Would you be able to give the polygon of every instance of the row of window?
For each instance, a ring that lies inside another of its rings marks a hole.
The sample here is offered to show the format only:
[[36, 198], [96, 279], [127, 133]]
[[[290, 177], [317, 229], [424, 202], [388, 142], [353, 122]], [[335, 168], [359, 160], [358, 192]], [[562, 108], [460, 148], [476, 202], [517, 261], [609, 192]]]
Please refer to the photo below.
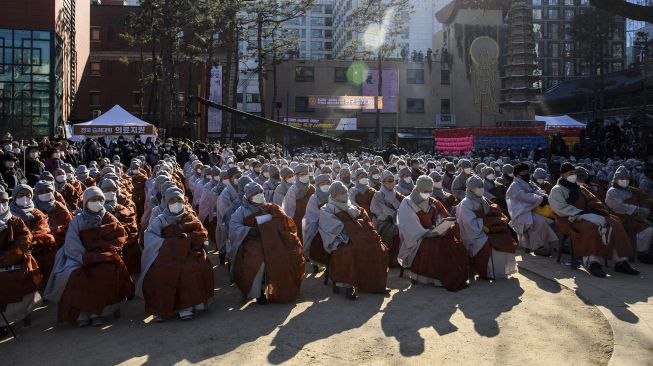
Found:
[[[295, 82], [315, 82], [315, 68], [312, 66], [295, 66]], [[407, 84], [425, 84], [424, 69], [406, 69], [406, 80]], [[346, 75], [348, 68], [344, 67], [334, 67], [334, 82], [347, 82], [347, 75]], [[446, 63], [441, 71], [441, 84], [445, 85], [449, 85], [450, 81], [450, 71]], [[372, 76], [368, 76], [369, 79]]]
[[555, 6], [561, 5], [570, 6], [585, 6], [589, 4], [589, 0], [532, 0], [533, 4], [533, 6], [540, 6], [544, 5]]
[[[562, 23], [557, 21], [545, 21], [540, 24], [536, 23], [533, 26], [535, 40], [544, 39], [551, 39], [555, 40], [564, 38], [566, 40], [572, 40], [573, 38], [571, 31], [571, 22], [566, 22]], [[615, 25], [612, 30], [612, 34], [610, 38], [615, 41], [624, 41], [624, 27], [617, 25]]]
[[[406, 98], [406, 107], [405, 109], [406, 113], [425, 113], [424, 100], [423, 98]], [[308, 97], [304, 96], [295, 96], [295, 113], [310, 113], [315, 112], [315, 109], [309, 106]], [[441, 99], [441, 114], [451, 114], [450, 99]]]

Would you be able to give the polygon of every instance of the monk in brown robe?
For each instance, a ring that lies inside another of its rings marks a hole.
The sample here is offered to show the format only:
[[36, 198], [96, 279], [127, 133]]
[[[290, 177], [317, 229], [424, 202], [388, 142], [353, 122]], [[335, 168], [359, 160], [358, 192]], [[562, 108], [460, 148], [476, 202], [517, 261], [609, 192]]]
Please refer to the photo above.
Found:
[[83, 211], [74, 217], [69, 227], [64, 246], [58, 252], [54, 268], [44, 293], [46, 299], [58, 303], [58, 319], [72, 324], [100, 326], [104, 324], [104, 317], [113, 314], [116, 319], [119, 315], [119, 308], [122, 302], [133, 293], [134, 287], [127, 268], [120, 255], [121, 250], [128, 237], [126, 232], [120, 222], [104, 209], [104, 195], [98, 187], [90, 187], [83, 194]]
[[162, 199], [165, 205], [163, 212], [153, 219], [145, 232], [144, 239], [144, 252], [142, 258], [143, 273], [136, 285], [137, 295], [145, 300], [145, 309], [148, 314], [154, 315], [154, 320], [158, 322], [177, 314], [183, 320], [192, 320], [193, 312], [208, 310], [207, 302], [214, 294], [213, 268], [203, 247], [208, 234], [197, 218], [190, 214], [190, 207], [184, 199], [184, 194], [179, 188], [173, 187], [166, 190]]
[[319, 232], [322, 238], [325, 250], [331, 255], [328, 268], [329, 276], [334, 283], [334, 292], [338, 292], [341, 287], [345, 287], [345, 294], [348, 299], [355, 300], [358, 292], [379, 293], [388, 294], [389, 290], [386, 285], [388, 266], [388, 249], [374, 228], [371, 220], [361, 207], [350, 204], [347, 187], [341, 181], [336, 181], [330, 186], [328, 203], [320, 209]]
[[304, 273], [304, 262], [301, 243], [297, 235], [297, 229], [292, 219], [275, 204], [265, 202], [263, 187], [255, 182], [250, 182], [245, 186], [242, 204], [231, 217], [229, 224], [229, 240], [231, 247], [229, 254], [234, 281], [241, 291], [243, 300], [255, 298], [260, 305], [268, 302], [286, 302], [293, 301], [298, 297]]
[[139, 232], [135, 212], [120, 204], [118, 204], [116, 200], [119, 193], [117, 184], [112, 179], [104, 179], [101, 184], [101, 188], [104, 194], [105, 198], [104, 206], [105, 210], [115, 216], [122, 225], [127, 233], [128, 237], [122, 248], [122, 258], [129, 271], [130, 275], [134, 276], [141, 272], [141, 250], [139, 244]]
[[67, 177], [65, 172], [62, 168], [57, 168], [54, 173], [55, 179], [54, 183], [56, 191], [61, 194], [64, 202], [70, 211], [74, 211], [78, 206], [81, 196], [76, 190], [73, 185], [67, 182]]
[[35, 185], [34, 191], [35, 195], [34, 200], [35, 207], [48, 216], [48, 222], [50, 229], [50, 233], [54, 236], [57, 249], [63, 246], [70, 221], [72, 220], [72, 216], [70, 212], [64, 204], [55, 200], [53, 183], [42, 180]]
[[[9, 195], [0, 187], [0, 310], [7, 318], [9, 322], [22, 320], [27, 318], [33, 309], [37, 306], [41, 299], [38, 290], [42, 283], [42, 277], [37, 263], [28, 250], [32, 237], [30, 231], [21, 218], [11, 215], [9, 204]], [[5, 327], [0, 327], [0, 332], [7, 333]]]
[[349, 199], [352, 203], [362, 208], [369, 217], [373, 217], [370, 206], [376, 190], [370, 187], [369, 184], [368, 174], [363, 168], [359, 168], [354, 173], [353, 187], [349, 189]]
[[397, 225], [397, 211], [404, 198], [404, 196], [395, 190], [395, 181], [393, 173], [389, 170], [385, 170], [380, 174], [381, 186], [379, 191], [374, 194], [371, 206], [371, 210], [375, 227], [381, 236], [384, 242], [389, 248], [389, 265], [391, 268], [400, 267], [397, 258], [401, 244], [400, 234]]
[[306, 212], [306, 207], [310, 198], [315, 192], [315, 187], [310, 184], [309, 169], [306, 164], [299, 164], [294, 168], [295, 177], [295, 181], [289, 188], [283, 199], [281, 207], [286, 214], [293, 219], [293, 221], [297, 227], [297, 232], [301, 241], [302, 238], [302, 220]]
[[619, 218], [609, 213], [607, 207], [593, 194], [587, 189], [576, 184], [577, 176], [574, 166], [565, 161], [560, 168], [560, 178], [551, 191], [549, 202], [556, 216], [556, 223], [560, 232], [571, 237], [575, 256], [583, 258], [583, 263], [591, 274], [598, 277], [607, 277], [602, 268], [602, 262], [611, 258], [615, 263], [615, 271], [632, 275], [639, 275], [638, 271], [629, 264], [627, 258], [634, 253], [628, 236]]
[[84, 189], [84, 190], [89, 187], [95, 185], [95, 181], [89, 174], [90, 172], [88, 168], [84, 165], [79, 165], [76, 170], [76, 179], [83, 185]]
[[419, 176], [413, 190], [401, 203], [397, 213], [397, 221], [402, 241], [398, 256], [398, 260], [401, 266], [409, 270], [409, 276], [414, 284], [420, 283], [441, 286], [450, 291], [457, 291], [467, 287], [467, 253], [460, 240], [457, 226], [449, 213], [440, 202], [431, 196], [433, 188], [433, 179], [427, 176]]
[[10, 209], [13, 216], [21, 218], [29, 228], [32, 238], [28, 244], [32, 255], [36, 260], [38, 264], [44, 280], [43, 286], [49, 277], [54, 264], [57, 248], [55, 238], [51, 235], [50, 228], [48, 224], [48, 216], [35, 207], [32, 199], [33, 193], [32, 189], [28, 185], [22, 184], [17, 184], [12, 191], [13, 199], [10, 205]]
[[147, 177], [146, 173], [140, 166], [140, 161], [136, 159], [132, 160], [130, 169], [128, 173], [131, 178], [131, 182], [133, 187], [132, 197], [136, 207], [136, 211], [137, 217], [139, 221], [142, 216], [144, 211], [145, 195], [145, 185], [147, 181]]

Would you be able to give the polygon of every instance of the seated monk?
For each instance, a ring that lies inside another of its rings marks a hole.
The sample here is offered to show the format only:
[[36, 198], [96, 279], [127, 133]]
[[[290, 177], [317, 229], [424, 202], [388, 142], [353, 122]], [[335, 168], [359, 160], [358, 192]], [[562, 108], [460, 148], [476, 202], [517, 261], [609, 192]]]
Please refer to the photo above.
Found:
[[[32, 238], [30, 231], [21, 218], [11, 215], [9, 207], [9, 195], [0, 187], [0, 312], [6, 317], [9, 322], [19, 321], [25, 319], [29, 320], [29, 315], [38, 305], [41, 299], [38, 290], [42, 282], [42, 277], [37, 263], [28, 250]], [[6, 334], [7, 328], [0, 326], [0, 334]]]
[[321, 207], [327, 203], [329, 195], [329, 190], [331, 183], [331, 179], [330, 174], [321, 174], [315, 177], [316, 192], [310, 197], [306, 206], [306, 213], [302, 220], [303, 241], [302, 239], [303, 246], [302, 250], [304, 257], [313, 263], [313, 271], [317, 273], [320, 265], [324, 266], [328, 266], [329, 255], [324, 249], [323, 243], [318, 229], [320, 212]]
[[207, 302], [214, 294], [213, 268], [204, 249], [204, 242], [208, 235], [197, 218], [190, 214], [190, 207], [185, 201], [183, 191], [176, 187], [166, 189], [162, 201], [166, 204], [163, 212], [153, 219], [144, 234], [144, 248], [141, 265], [144, 270], [136, 285], [136, 294], [144, 299], [146, 313], [154, 315], [154, 321], [162, 321], [176, 314], [183, 320], [193, 319], [193, 312], [208, 310]]
[[84, 186], [85, 187], [84, 189], [95, 185], [95, 180], [90, 176], [90, 172], [88, 168], [84, 165], [79, 165], [76, 170], [76, 176], [77, 180], [81, 182]]
[[630, 265], [627, 259], [633, 252], [628, 235], [618, 217], [610, 215], [605, 205], [587, 189], [576, 184], [577, 175], [574, 166], [566, 162], [561, 165], [560, 172], [560, 177], [556, 185], [552, 188], [549, 200], [552, 209], [556, 216], [556, 223], [560, 232], [571, 237], [574, 253], [577, 257], [583, 257], [583, 264], [592, 275], [603, 278], [607, 276], [602, 267], [603, 260], [612, 259], [615, 263], [615, 271], [636, 276], [639, 272]]
[[376, 191], [376, 190], [370, 187], [369, 182], [368, 174], [363, 168], [359, 168], [354, 173], [354, 186], [349, 189], [349, 199], [351, 203], [357, 205], [362, 208], [363, 208], [368, 217], [373, 217], [371, 211], [371, 204]]
[[53, 266], [57, 249], [55, 238], [51, 235], [51, 231], [48, 222], [48, 216], [39, 210], [35, 208], [32, 200], [33, 192], [30, 186], [23, 184], [17, 184], [12, 191], [13, 199], [10, 205], [11, 214], [16, 217], [21, 218], [27, 226], [30, 231], [32, 237], [28, 244], [31, 254], [37, 262], [42, 276], [44, 280], [43, 286], [48, 279]]
[[116, 202], [119, 191], [117, 184], [112, 179], [105, 179], [101, 182], [100, 187], [103, 192], [105, 198], [104, 207], [107, 212], [110, 213], [120, 222], [127, 233], [128, 237], [122, 248], [121, 255], [123, 260], [129, 271], [130, 275], [134, 276], [141, 272], [141, 251], [139, 243], [139, 232], [135, 212]]
[[56, 201], [62, 203], [68, 209], [69, 209], [65, 200], [62, 194], [56, 190], [55, 179], [53, 175], [48, 171], [44, 171], [40, 176], [40, 180], [48, 182], [52, 184], [53, 188], [55, 188], [54, 194], [55, 198]]
[[651, 254], [651, 247], [653, 236], [653, 198], [645, 195], [640, 189], [630, 186], [630, 174], [624, 166], [620, 166], [617, 170], [614, 175], [612, 187], [608, 189], [605, 202], [607, 207], [620, 218], [620, 220], [631, 237], [635, 237], [636, 243], [638, 260], [644, 263], [653, 264], [653, 257]]
[[202, 222], [208, 233], [209, 247], [213, 246], [217, 247], [215, 239], [216, 237], [216, 231], [217, 221], [215, 212], [215, 208], [218, 197], [216, 187], [221, 184], [220, 182], [220, 177], [221, 171], [218, 167], [213, 167], [210, 172], [211, 176], [210, 182], [205, 185], [202, 195], [200, 199], [198, 217], [201, 222]]
[[443, 182], [443, 175], [442, 175], [436, 171], [429, 173], [429, 177], [431, 177], [434, 183], [433, 190], [431, 196], [438, 200], [444, 207], [448, 212], [454, 214], [456, 206], [459, 202], [453, 194], [448, 192], [444, 189]]
[[255, 182], [249, 182], [244, 189], [244, 195], [241, 206], [232, 215], [229, 224], [229, 240], [231, 245], [229, 256], [233, 278], [241, 292], [243, 301], [255, 298], [260, 305], [269, 302], [292, 302], [298, 297], [304, 273], [304, 261], [301, 244], [297, 234], [297, 229], [291, 218], [276, 204], [265, 203], [263, 187]]
[[548, 195], [549, 195], [553, 186], [551, 184], [547, 179], [547, 172], [542, 168], [537, 168], [533, 173], [532, 180], [534, 183]]
[[66, 163], [62, 165], [62, 168], [66, 174], [66, 181], [72, 185], [75, 191], [76, 197], [82, 197], [83, 193], [86, 188], [76, 177], [76, 172], [74, 168], [73, 168], [71, 164]]
[[120, 255], [121, 249], [128, 237], [126, 232], [118, 220], [104, 209], [104, 196], [99, 187], [90, 187], [83, 193], [83, 211], [75, 216], [69, 226], [64, 246], [57, 253], [55, 265], [44, 293], [46, 300], [58, 303], [58, 319], [81, 327], [90, 325], [99, 326], [104, 324], [104, 317], [111, 314], [118, 318], [120, 304], [133, 293], [134, 287], [127, 268]]
[[395, 190], [395, 182], [393, 173], [388, 170], [384, 170], [380, 176], [381, 184], [380, 190], [374, 194], [371, 204], [371, 212], [376, 229], [379, 233], [383, 241], [389, 248], [389, 267], [399, 267], [397, 257], [401, 245], [401, 241], [397, 224], [397, 211], [404, 197]]
[[314, 194], [316, 190], [314, 186], [310, 184], [309, 169], [307, 165], [302, 163], [297, 165], [294, 169], [295, 175], [295, 181], [289, 188], [282, 201], [281, 207], [286, 214], [293, 219], [297, 229], [297, 233], [300, 239], [302, 239], [302, 220], [306, 212], [306, 207], [311, 196]]
[[131, 178], [131, 182], [133, 187], [132, 197], [136, 208], [136, 213], [138, 221], [142, 216], [144, 211], [145, 195], [145, 185], [147, 181], [147, 177], [146, 173], [140, 166], [141, 162], [136, 159], [132, 159], [130, 170], [129, 169], [128, 174]]
[[379, 293], [388, 294], [389, 290], [386, 285], [388, 266], [388, 250], [373, 226], [372, 222], [362, 208], [351, 204], [349, 200], [347, 187], [341, 181], [336, 181], [330, 186], [328, 203], [320, 209], [319, 230], [324, 246], [325, 251], [330, 254], [328, 269], [330, 279], [334, 282], [333, 292], [337, 293], [341, 287], [345, 288], [345, 296], [351, 300], [356, 300], [358, 292]]
[[74, 211], [78, 206], [81, 197], [73, 186], [73, 185], [67, 182], [67, 177], [65, 171], [60, 168], [56, 168], [54, 174], [55, 179], [54, 182], [55, 190], [62, 195], [64, 201], [66, 205], [70, 211]]
[[47, 181], [42, 180], [36, 183], [34, 190], [35, 195], [34, 200], [35, 207], [48, 216], [48, 222], [51, 234], [54, 236], [57, 248], [61, 248], [64, 243], [69, 224], [73, 217], [64, 204], [55, 200], [54, 193], [54, 188], [52, 183]]
[[[398, 261], [401, 266], [409, 270], [409, 276], [414, 284], [418, 283], [431, 284], [441, 286], [450, 291], [457, 291], [467, 287], [467, 258], [465, 249], [460, 242], [455, 222], [450, 219], [450, 214], [439, 201], [431, 197], [433, 186], [433, 180], [427, 176], [419, 176], [413, 191], [401, 203], [397, 212], [397, 219], [401, 240], [401, 245], [398, 256]], [[435, 228], [445, 220], [451, 225], [445, 230], [436, 232]]]
[[496, 203], [492, 203], [483, 197], [484, 193], [483, 180], [477, 176], [472, 176], [467, 180], [465, 197], [458, 206], [456, 213], [456, 220], [460, 227], [460, 236], [463, 244], [467, 249], [474, 270], [482, 279], [496, 279], [505, 278], [516, 272], [515, 253], [517, 246], [508, 227], [508, 218], [503, 214], [501, 209]]

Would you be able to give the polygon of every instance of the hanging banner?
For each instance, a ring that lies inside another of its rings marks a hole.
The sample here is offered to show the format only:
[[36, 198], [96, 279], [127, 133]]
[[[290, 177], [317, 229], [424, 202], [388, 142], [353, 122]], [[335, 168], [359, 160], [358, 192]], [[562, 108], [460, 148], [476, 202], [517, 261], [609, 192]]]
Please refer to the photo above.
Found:
[[[322, 108], [345, 109], [357, 109], [374, 108], [374, 96], [334, 96], [312, 95], [308, 97], [308, 106], [311, 108]], [[383, 98], [378, 96], [378, 102], [379, 106], [383, 107]]]
[[[222, 65], [219, 65], [211, 69], [210, 90], [209, 100], [222, 105], [223, 74]], [[208, 124], [207, 132], [210, 134], [220, 133], [222, 125], [222, 111], [215, 108], [209, 107], [207, 116]]]
[[[381, 113], [397, 113], [398, 81], [398, 69], [383, 69], [382, 74], [383, 79], [382, 84], [382, 90], [381, 94], [384, 102], [381, 108]], [[378, 91], [379, 75], [378, 70], [374, 69], [369, 69], [367, 80], [362, 85], [362, 95], [367, 96], [376, 96]], [[363, 112], [376, 112], [376, 111], [373, 105], [370, 107], [365, 107]]]
[[339, 130], [348, 131], [357, 129], [357, 118], [326, 118], [322, 119], [316, 118], [288, 117], [284, 118], [284, 122], [294, 127], [310, 129], [329, 130]]

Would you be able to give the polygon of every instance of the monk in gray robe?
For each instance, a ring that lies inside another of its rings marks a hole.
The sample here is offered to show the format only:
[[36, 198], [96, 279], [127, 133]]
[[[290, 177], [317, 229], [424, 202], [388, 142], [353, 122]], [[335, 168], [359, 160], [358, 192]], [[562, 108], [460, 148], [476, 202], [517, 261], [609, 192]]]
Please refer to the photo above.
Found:
[[375, 192], [370, 206], [372, 216], [375, 227], [379, 233], [384, 243], [389, 249], [389, 267], [398, 267], [397, 257], [401, 243], [399, 232], [397, 225], [397, 211], [404, 197], [395, 190], [395, 182], [394, 175], [389, 170], [385, 170], [380, 176], [381, 184], [380, 190]]
[[274, 192], [272, 202], [280, 206], [283, 204], [283, 200], [290, 187], [295, 183], [296, 179], [294, 171], [290, 168], [286, 167], [281, 169], [280, 174], [281, 181], [275, 189]]
[[297, 165], [294, 169], [295, 175], [295, 181], [289, 189], [284, 197], [281, 207], [288, 216], [292, 218], [296, 225], [301, 240], [302, 238], [302, 220], [305, 214], [308, 201], [310, 197], [315, 191], [315, 187], [310, 184], [309, 167], [305, 164], [302, 163]]
[[306, 212], [302, 220], [302, 233], [303, 253], [306, 259], [310, 260], [313, 264], [313, 268], [314, 272], [318, 271], [320, 265], [325, 267], [328, 263], [328, 253], [326, 253], [323, 246], [323, 242], [319, 233], [319, 222], [320, 210], [328, 201], [329, 193], [329, 189], [332, 182], [330, 174], [321, 174], [315, 177], [316, 190], [314, 194], [310, 196], [306, 208]]
[[457, 163], [461, 171], [458, 175], [456, 175], [452, 183], [451, 188], [452, 193], [458, 201], [462, 201], [465, 196], [466, 192], [466, 180], [473, 175], [472, 166], [471, 162], [466, 159], [462, 159]]

